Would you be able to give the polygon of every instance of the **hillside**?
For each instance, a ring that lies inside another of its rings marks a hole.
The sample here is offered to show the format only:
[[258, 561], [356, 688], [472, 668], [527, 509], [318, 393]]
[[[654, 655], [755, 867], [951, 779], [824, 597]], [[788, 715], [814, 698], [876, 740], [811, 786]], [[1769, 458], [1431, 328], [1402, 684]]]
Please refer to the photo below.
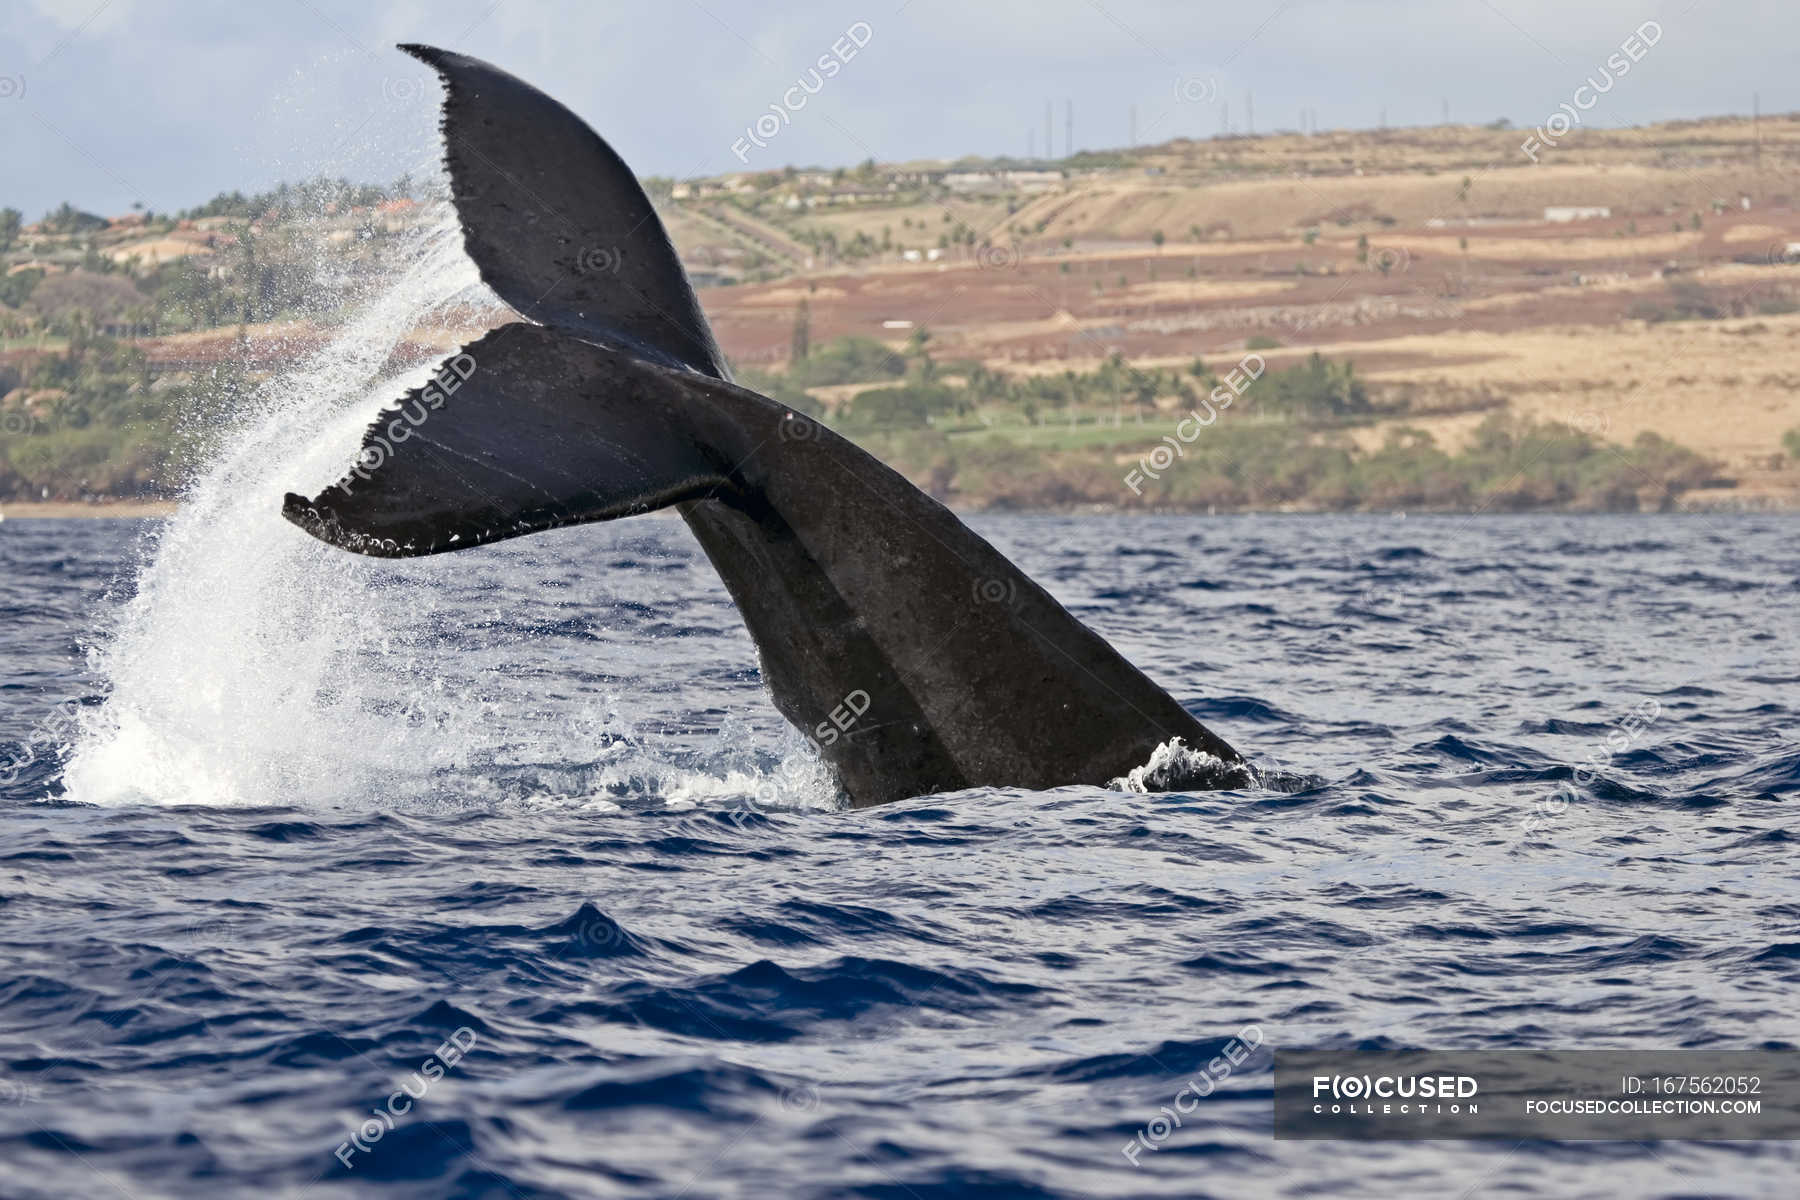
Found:
[[[1800, 367], [1790, 357], [1800, 335], [1800, 119], [1790, 116], [1584, 132], [1528, 161], [1521, 131], [1462, 127], [1188, 140], [1045, 163], [977, 160], [648, 181], [726, 351], [746, 379], [862, 438], [951, 502], [978, 506], [1567, 508], [1790, 507], [1800, 502]], [[1, 217], [0, 497], [152, 496], [169, 492], [205, 445], [182, 434], [321, 341], [354, 296], [400, 262], [411, 230], [443, 215], [405, 181], [384, 189], [324, 180], [255, 197], [224, 196], [185, 214], [99, 218], [69, 206], [28, 227]], [[1171, 433], [1250, 354], [1267, 370], [1206, 428], [1205, 438], [1285, 478], [1301, 462], [1312, 478], [1265, 487]], [[484, 308], [417, 334], [408, 362], [500, 318]], [[1123, 477], [1163, 443], [1183, 452], [1173, 478], [1127, 486]]]

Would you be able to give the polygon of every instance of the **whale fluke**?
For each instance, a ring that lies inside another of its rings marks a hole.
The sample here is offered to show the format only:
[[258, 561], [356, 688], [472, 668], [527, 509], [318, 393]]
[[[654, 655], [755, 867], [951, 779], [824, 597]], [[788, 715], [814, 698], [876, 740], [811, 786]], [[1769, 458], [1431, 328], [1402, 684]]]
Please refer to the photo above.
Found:
[[[564, 107], [487, 63], [424, 47], [404, 47], [446, 75], [445, 151], [466, 243], [485, 281], [536, 325], [508, 324], [469, 345], [371, 426], [356, 467], [313, 499], [288, 495], [283, 514], [311, 534], [356, 553], [389, 556], [436, 554], [561, 526], [677, 507], [741, 610], [775, 706], [815, 744], [856, 806], [975, 786], [1105, 785], [1148, 763], [1157, 747], [1178, 741], [1196, 753], [1163, 758], [1188, 764], [1179, 778], [1156, 776], [1159, 787], [1245, 787], [1252, 777], [1238, 754], [946, 508], [846, 439], [775, 401], [730, 383], [708, 327], [648, 200], [616, 154]], [[579, 258], [587, 247], [613, 247], [617, 271], [592, 273]]]
[[710, 495], [729, 487], [728, 464], [711, 448], [695, 440], [685, 390], [712, 379], [665, 369], [539, 326], [509, 323], [466, 346], [371, 425], [355, 467], [313, 500], [289, 494], [283, 515], [327, 542], [360, 553], [385, 557], [415, 556], [454, 550], [576, 523], [615, 519]]
[[629, 350], [639, 357], [708, 374], [724, 375], [724, 361], [665, 229], [636, 178], [616, 152], [574, 113], [536, 88], [480, 60], [416, 43], [398, 47], [436, 69], [446, 88], [441, 127], [453, 201], [463, 229], [465, 247], [487, 284], [511, 307], [526, 319]]

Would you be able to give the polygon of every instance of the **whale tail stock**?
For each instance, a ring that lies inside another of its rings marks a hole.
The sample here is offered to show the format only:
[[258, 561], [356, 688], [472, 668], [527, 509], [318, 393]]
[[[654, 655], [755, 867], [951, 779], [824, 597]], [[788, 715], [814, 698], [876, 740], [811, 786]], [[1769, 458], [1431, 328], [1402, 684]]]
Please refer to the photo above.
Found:
[[465, 347], [370, 428], [355, 467], [315, 498], [288, 495], [283, 514], [311, 534], [355, 553], [399, 557], [446, 552], [556, 527], [676, 506], [721, 575], [758, 647], [764, 679], [779, 710], [813, 740], [857, 805], [976, 785], [1042, 788], [1072, 783], [1104, 784], [1147, 762], [1157, 747], [1178, 739], [1201, 754], [1180, 787], [1242, 786], [1248, 777], [1237, 754], [952, 513], [852, 443], [771, 399], [735, 386], [661, 222], [628, 167], [584, 122], [548, 96], [487, 63], [427, 47], [402, 46], [443, 75], [446, 161], [466, 247], [488, 285], [532, 324], [507, 324]]

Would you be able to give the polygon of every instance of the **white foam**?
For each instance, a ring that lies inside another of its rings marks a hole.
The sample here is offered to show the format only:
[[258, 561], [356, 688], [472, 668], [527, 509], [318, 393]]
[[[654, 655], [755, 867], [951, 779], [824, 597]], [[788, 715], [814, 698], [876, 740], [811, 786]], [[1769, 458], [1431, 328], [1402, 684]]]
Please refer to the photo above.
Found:
[[404, 337], [456, 303], [479, 297], [479, 281], [446, 207], [398, 258], [411, 264], [368, 297], [323, 350], [257, 388], [224, 432], [214, 462], [186, 489], [179, 511], [161, 530], [133, 597], [91, 653], [96, 671], [111, 684], [107, 703], [87, 712], [63, 775], [68, 798], [88, 803], [263, 804], [336, 799], [458, 763], [462, 738], [420, 734], [477, 718], [412, 671], [406, 639], [436, 603], [428, 589], [371, 589], [370, 564], [316, 542], [281, 519], [283, 493], [316, 491], [349, 465], [370, 420], [408, 381], [379, 374]]
[[1125, 776], [1111, 780], [1107, 786], [1115, 790], [1144, 793], [1184, 790], [1199, 787], [1215, 787], [1222, 783], [1232, 787], [1257, 786], [1256, 772], [1249, 764], [1227, 762], [1205, 751], [1188, 747], [1178, 736], [1158, 746], [1145, 764], [1131, 769]]

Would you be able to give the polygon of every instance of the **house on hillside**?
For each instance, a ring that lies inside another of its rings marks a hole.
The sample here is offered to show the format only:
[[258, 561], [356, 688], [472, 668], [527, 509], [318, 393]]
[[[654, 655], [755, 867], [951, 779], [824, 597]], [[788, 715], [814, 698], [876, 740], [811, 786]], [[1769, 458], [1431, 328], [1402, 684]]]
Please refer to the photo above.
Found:
[[956, 192], [970, 192], [996, 190], [1001, 186], [1001, 173], [989, 171], [954, 171], [946, 173], [943, 180], [945, 186]]
[[1609, 206], [1547, 206], [1544, 211], [1544, 221], [1562, 223], [1609, 218], [1611, 214]]
[[117, 247], [108, 254], [115, 263], [123, 264], [135, 258], [143, 265], [151, 266], [190, 257], [211, 255], [215, 252], [211, 246], [188, 238], [177, 238], [172, 236], [130, 243]]
[[401, 232], [411, 226], [421, 206], [418, 201], [405, 197], [396, 197], [378, 203], [375, 207], [375, 223], [384, 232], [391, 234]]
[[943, 184], [953, 192], [970, 193], [1012, 190], [1030, 192], [1047, 190], [1062, 186], [1064, 179], [1063, 172], [1056, 170], [1020, 170], [991, 171], [977, 170], [947, 172], [943, 177]]

